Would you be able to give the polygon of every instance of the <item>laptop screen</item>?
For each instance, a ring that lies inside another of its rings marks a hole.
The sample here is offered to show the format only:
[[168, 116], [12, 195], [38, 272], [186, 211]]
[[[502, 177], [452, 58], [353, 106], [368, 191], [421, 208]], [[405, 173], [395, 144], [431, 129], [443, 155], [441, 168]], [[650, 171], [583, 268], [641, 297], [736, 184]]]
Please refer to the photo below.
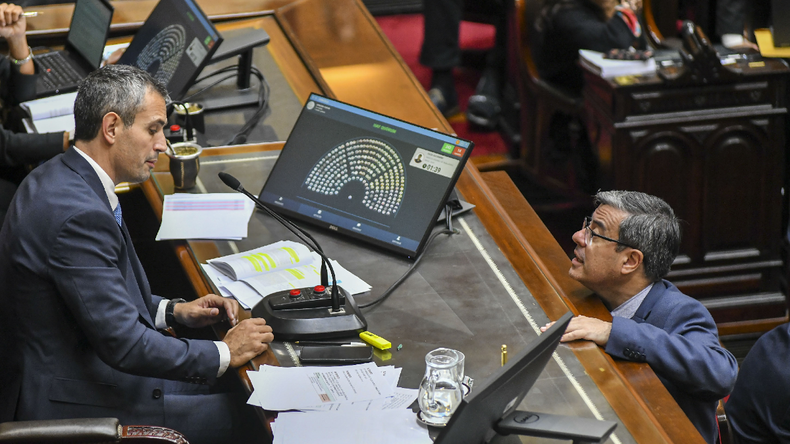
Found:
[[109, 32], [114, 9], [106, 0], [78, 0], [75, 5], [69, 32], [67, 36], [67, 43], [70, 48], [76, 50], [95, 70], [100, 67], [104, 48]]
[[311, 94], [259, 196], [262, 201], [277, 211], [388, 249], [412, 257], [421, 251], [472, 150], [473, 143], [318, 95]]
[[178, 100], [193, 82], [211, 56], [215, 52], [222, 40], [221, 36], [203, 12], [193, 0], [160, 0], [146, 21], [137, 33], [118, 63], [133, 65], [145, 70], [167, 86], [171, 99]]

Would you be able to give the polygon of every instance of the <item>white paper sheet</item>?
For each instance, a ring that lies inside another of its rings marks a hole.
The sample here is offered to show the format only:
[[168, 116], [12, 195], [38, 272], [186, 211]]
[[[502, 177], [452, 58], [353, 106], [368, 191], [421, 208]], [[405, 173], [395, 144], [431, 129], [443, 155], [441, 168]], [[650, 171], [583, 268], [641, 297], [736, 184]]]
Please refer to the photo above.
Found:
[[408, 409], [358, 412], [311, 412], [307, 413], [291, 412], [280, 413], [273, 426], [274, 436], [273, 444], [298, 444], [311, 443], [334, 444], [431, 444], [428, 429], [417, 422], [415, 413]]
[[362, 401], [342, 403], [331, 403], [324, 405], [301, 409], [303, 411], [320, 411], [324, 412], [337, 411], [367, 411], [401, 409], [409, 407], [417, 398], [419, 390], [396, 387], [393, 396], [385, 398], [366, 401]]
[[249, 400], [267, 410], [281, 411], [299, 409], [329, 403], [352, 402], [387, 398], [393, 395], [391, 383], [382, 375], [374, 362], [355, 365], [327, 367], [283, 367], [263, 366], [256, 372], [247, 371], [255, 391]]
[[231, 293], [236, 300], [246, 309], [252, 309], [263, 297], [258, 292], [243, 281], [232, 281], [225, 285], [226, 290]]
[[156, 240], [177, 239], [240, 239], [247, 236], [248, 223], [254, 209], [254, 204], [244, 196], [237, 193], [224, 193], [198, 194], [178, 193], [171, 195], [166, 195], [164, 199], [162, 221]]
[[67, 131], [71, 134], [73, 134], [75, 129], [75, 123], [73, 114], [66, 115], [42, 119], [33, 121], [32, 124], [35, 128], [35, 132], [40, 134], [56, 132]]
[[77, 92], [72, 92], [24, 102], [20, 103], [20, 107], [28, 113], [33, 121], [68, 115], [73, 115], [73, 110]]

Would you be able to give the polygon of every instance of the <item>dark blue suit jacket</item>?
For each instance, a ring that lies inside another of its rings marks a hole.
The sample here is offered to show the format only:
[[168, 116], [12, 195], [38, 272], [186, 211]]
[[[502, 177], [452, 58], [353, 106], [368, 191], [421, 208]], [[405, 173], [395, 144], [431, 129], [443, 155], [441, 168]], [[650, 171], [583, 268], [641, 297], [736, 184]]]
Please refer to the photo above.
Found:
[[761, 337], [751, 349], [742, 363], [736, 384], [725, 407], [728, 419], [739, 444], [751, 444], [786, 443], [790, 442], [790, 372], [787, 368], [790, 364], [790, 324], [784, 324], [775, 328]]
[[716, 325], [706, 308], [698, 301], [683, 294], [670, 282], [664, 280], [655, 283], [631, 320], [615, 316], [613, 320], [612, 330], [605, 349], [608, 354], [624, 359], [648, 363], [678, 404], [708, 443], [716, 443], [717, 429], [715, 412], [718, 400], [729, 394], [735, 382], [737, 371], [737, 360], [719, 344]]
[[[180, 430], [196, 427], [232, 427], [230, 412], [212, 411], [206, 404], [194, 403], [194, 396], [179, 396], [191, 390], [208, 393], [207, 386], [186, 383], [210, 383], [216, 380], [219, 364], [219, 351], [211, 341], [176, 339], [156, 330], [153, 321], [160, 298], [151, 294], [145, 273], [135, 253], [127, 231], [116, 223], [100, 180], [88, 162], [72, 148], [33, 171], [22, 183], [13, 201], [0, 235], [0, 406], [0, 421], [87, 417], [116, 417], [126, 424], [162, 425]], [[201, 414], [204, 406], [209, 412]]]

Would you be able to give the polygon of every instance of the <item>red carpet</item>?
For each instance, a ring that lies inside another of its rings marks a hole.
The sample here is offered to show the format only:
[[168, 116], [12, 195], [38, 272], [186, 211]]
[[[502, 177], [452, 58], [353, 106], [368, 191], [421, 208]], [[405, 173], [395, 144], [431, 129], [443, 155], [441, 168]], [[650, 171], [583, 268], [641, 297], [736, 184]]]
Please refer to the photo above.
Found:
[[[377, 22], [398, 51], [406, 63], [426, 90], [430, 87], [431, 70], [419, 64], [419, 54], [423, 39], [423, 18], [421, 14], [407, 14], [376, 17]], [[475, 145], [472, 156], [505, 154], [507, 149], [504, 141], [496, 131], [487, 132], [479, 131], [469, 125], [464, 113], [468, 99], [473, 93], [481, 74], [480, 71], [468, 68], [460, 67], [454, 70], [456, 88], [459, 98], [459, 102], [462, 112], [448, 119], [459, 137], [473, 141]], [[492, 47], [494, 43], [494, 27], [489, 25], [467, 22], [462, 22], [460, 33], [460, 45], [462, 49], [486, 49]]]

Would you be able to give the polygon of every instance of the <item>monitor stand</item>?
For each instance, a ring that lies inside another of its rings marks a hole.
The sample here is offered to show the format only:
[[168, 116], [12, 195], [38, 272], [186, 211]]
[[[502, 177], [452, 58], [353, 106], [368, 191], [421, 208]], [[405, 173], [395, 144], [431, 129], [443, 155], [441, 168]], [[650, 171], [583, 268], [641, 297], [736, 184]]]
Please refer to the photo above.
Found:
[[[263, 29], [253, 28], [242, 28], [242, 29], [223, 32], [224, 40], [207, 64], [206, 67], [238, 55], [238, 67], [235, 84], [228, 82], [222, 82], [197, 96], [193, 101], [202, 104], [204, 111], [216, 110], [257, 104], [260, 96], [258, 89], [251, 89], [251, 80], [253, 61], [253, 52], [256, 47], [263, 46], [269, 42], [269, 36]], [[206, 85], [210, 83], [218, 79], [206, 80]], [[203, 75], [207, 70], [204, 67]]]
[[495, 428], [496, 432], [501, 435], [508, 435], [512, 434], [563, 440], [572, 440], [573, 444], [592, 443], [603, 443], [616, 428], [617, 423], [610, 421], [603, 421], [592, 419], [523, 411], [516, 410], [499, 421]]

